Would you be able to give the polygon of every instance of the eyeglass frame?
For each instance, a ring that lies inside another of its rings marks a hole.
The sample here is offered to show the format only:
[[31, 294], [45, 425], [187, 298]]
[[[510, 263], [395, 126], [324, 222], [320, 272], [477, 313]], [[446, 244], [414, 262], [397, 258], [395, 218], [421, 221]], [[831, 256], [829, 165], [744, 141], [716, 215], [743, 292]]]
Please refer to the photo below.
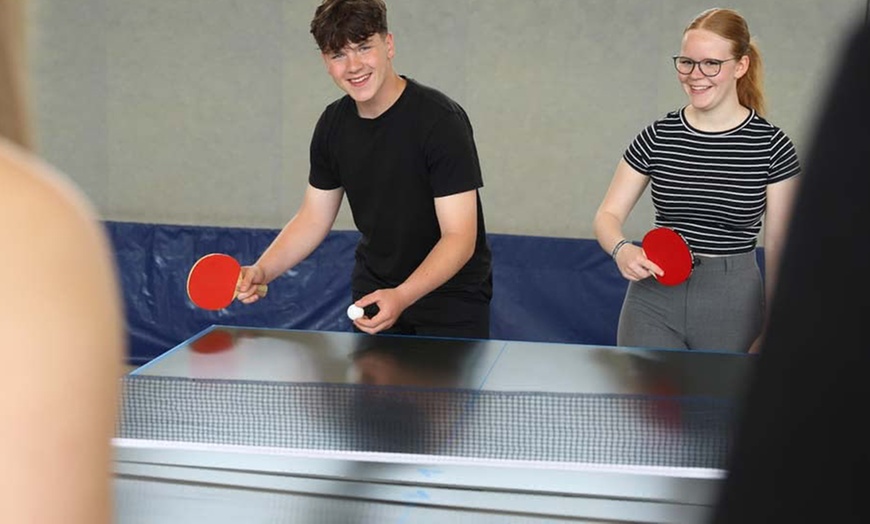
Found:
[[[717, 76], [721, 71], [721, 67], [723, 63], [734, 60], [738, 60], [742, 57], [730, 57], [732, 58], [722, 60], [718, 59], [708, 58], [698, 61], [693, 60], [688, 57], [680, 55], [673, 55], [672, 59], [675, 70], [680, 74], [685, 75], [691, 75], [697, 66], [702, 75], [709, 78]], [[701, 66], [702, 62], [712, 62], [716, 64], [718, 68], [715, 74], [707, 74]], [[692, 68], [687, 73], [681, 72], [678, 66], [678, 60], [681, 59], [692, 62]]]

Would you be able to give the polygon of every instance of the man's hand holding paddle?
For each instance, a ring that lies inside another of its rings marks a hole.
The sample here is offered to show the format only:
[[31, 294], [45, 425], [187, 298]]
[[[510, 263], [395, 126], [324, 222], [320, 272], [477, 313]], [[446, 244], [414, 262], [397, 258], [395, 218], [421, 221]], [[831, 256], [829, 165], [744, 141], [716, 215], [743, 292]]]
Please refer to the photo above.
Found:
[[262, 295], [257, 291], [261, 286], [265, 285], [266, 276], [264, 271], [259, 265], [255, 264], [254, 265], [242, 267], [238, 286], [238, 291], [237, 300], [245, 304], [251, 304], [260, 299]]

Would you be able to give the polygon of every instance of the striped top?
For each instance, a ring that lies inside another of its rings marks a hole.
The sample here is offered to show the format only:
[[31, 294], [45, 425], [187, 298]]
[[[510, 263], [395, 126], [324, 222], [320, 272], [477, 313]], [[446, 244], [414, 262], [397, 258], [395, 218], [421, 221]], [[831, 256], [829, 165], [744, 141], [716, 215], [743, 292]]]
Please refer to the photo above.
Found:
[[784, 132], [752, 111], [745, 121], [735, 128], [724, 132], [706, 132], [695, 129], [687, 122], [683, 109], [669, 113], [646, 128], [637, 136], [624, 153], [625, 161], [637, 171], [651, 177], [651, 193], [655, 210], [655, 224], [677, 230], [684, 236], [696, 255], [728, 255], [750, 252], [755, 248], [766, 205], [766, 186], [799, 174], [800, 166], [793, 144]]

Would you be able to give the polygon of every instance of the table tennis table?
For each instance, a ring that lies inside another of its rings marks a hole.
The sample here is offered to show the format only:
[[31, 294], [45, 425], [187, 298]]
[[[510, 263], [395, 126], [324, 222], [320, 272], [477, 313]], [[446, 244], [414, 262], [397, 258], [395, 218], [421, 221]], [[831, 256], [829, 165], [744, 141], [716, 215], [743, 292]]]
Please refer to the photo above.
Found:
[[116, 521], [120, 523], [376, 523], [705, 522], [718, 497], [733, 434], [735, 413], [755, 357], [748, 355], [495, 340], [477, 341], [332, 332], [265, 329], [214, 325], [123, 377], [121, 417], [114, 444]]

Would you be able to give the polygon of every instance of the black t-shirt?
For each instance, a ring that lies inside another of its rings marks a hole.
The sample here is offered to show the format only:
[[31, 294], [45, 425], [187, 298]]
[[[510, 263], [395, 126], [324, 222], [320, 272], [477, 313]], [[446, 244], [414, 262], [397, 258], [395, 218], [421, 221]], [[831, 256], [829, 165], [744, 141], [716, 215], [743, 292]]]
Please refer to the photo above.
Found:
[[[383, 114], [373, 119], [359, 118], [354, 100], [345, 96], [330, 104], [321, 115], [311, 140], [309, 184], [324, 191], [342, 187], [347, 195], [354, 221], [362, 237], [357, 247], [352, 286], [356, 294], [400, 285], [422, 262], [441, 237], [433, 199], [480, 188], [483, 184], [471, 123], [461, 106], [440, 92], [407, 78], [407, 85], [398, 100]], [[491, 255], [487, 243], [481, 202], [478, 194], [478, 221], [476, 249], [472, 257], [460, 271], [432, 293], [480, 292], [481, 286], [491, 286]]]

